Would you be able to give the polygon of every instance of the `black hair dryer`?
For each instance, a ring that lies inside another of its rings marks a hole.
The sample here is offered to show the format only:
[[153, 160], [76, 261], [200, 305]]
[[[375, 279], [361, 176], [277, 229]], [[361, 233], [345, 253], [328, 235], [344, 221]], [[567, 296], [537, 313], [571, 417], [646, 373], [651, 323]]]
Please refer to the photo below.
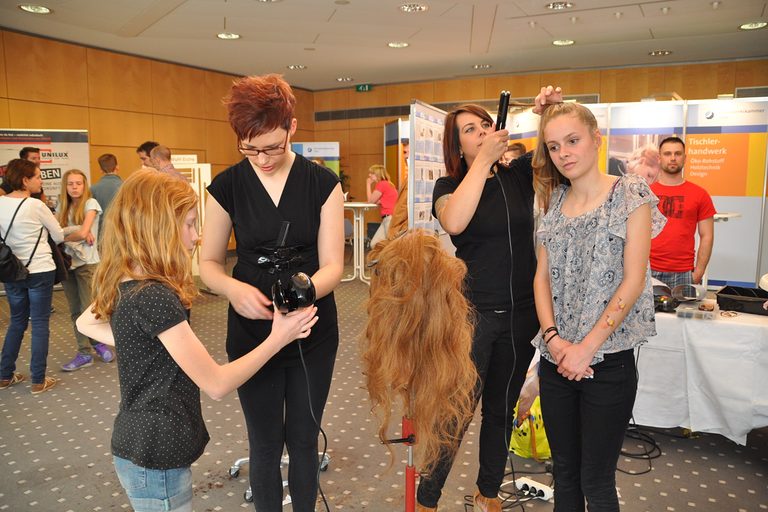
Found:
[[310, 306], [314, 304], [316, 297], [316, 290], [310, 278], [306, 273], [299, 272], [294, 274], [286, 281], [279, 279], [272, 285], [272, 298], [275, 309], [283, 313], [288, 313], [297, 309]]

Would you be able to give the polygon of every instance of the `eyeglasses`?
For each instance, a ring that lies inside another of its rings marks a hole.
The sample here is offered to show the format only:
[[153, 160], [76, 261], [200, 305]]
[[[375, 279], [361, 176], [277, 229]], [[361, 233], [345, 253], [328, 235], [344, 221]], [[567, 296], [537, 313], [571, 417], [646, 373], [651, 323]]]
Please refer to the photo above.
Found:
[[285, 153], [287, 147], [287, 143], [289, 132], [287, 132], [285, 140], [283, 145], [271, 148], [263, 149], [258, 149], [248, 146], [244, 147], [238, 143], [238, 149], [244, 156], [248, 156], [253, 157], [263, 154], [267, 156], [276, 156], [281, 155]]

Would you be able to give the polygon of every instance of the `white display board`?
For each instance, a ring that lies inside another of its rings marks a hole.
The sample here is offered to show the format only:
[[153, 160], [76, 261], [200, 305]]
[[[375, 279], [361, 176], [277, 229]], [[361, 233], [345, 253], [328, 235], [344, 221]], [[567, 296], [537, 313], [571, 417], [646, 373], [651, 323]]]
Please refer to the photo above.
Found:
[[43, 180], [43, 191], [49, 199], [50, 206], [55, 208], [61, 191], [61, 179], [63, 174], [70, 169], [78, 169], [84, 172], [91, 183], [89, 153], [88, 134], [86, 130], [13, 129], [8, 128], [0, 128], [0, 178], [4, 177], [6, 164], [11, 160], [19, 157], [19, 151], [26, 146], [40, 148], [41, 156], [40, 166]]

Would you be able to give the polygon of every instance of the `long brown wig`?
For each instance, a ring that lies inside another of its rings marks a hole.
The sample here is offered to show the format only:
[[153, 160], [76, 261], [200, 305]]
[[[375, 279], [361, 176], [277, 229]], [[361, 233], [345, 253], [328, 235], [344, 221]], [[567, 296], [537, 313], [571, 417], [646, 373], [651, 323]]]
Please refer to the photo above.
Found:
[[553, 119], [562, 115], [574, 115], [586, 125], [594, 138], [599, 132], [596, 119], [590, 110], [582, 105], [568, 102], [570, 103], [558, 103], [548, 106], [541, 116], [538, 132], [538, 139], [532, 161], [532, 166], [534, 170], [534, 190], [538, 194], [540, 205], [544, 211], [548, 211], [550, 198], [555, 189], [561, 184], [570, 184], [570, 181], [559, 172], [549, 154], [544, 134], [547, 124]]
[[93, 311], [97, 318], [109, 318], [114, 311], [119, 295], [119, 283], [126, 279], [161, 283], [176, 293], [185, 308], [190, 308], [192, 299], [199, 293], [192, 278], [192, 263], [190, 251], [184, 246], [181, 236], [181, 228], [186, 216], [197, 204], [197, 197], [189, 184], [170, 175], [152, 170], [138, 170], [131, 174], [119, 189], [105, 217], [104, 235], [99, 246], [100, 262], [92, 280]]
[[398, 238], [381, 242], [371, 251], [370, 258], [374, 264], [367, 310], [368, 314], [362, 358], [367, 387], [374, 412], [380, 419], [379, 438], [385, 441], [395, 404], [399, 402], [403, 408], [403, 414], [414, 420], [417, 464], [422, 471], [430, 471], [442, 453], [449, 453], [457, 448], [463, 429], [473, 416], [475, 387], [479, 379], [471, 357], [473, 329], [473, 313], [463, 291], [466, 266], [462, 261], [447, 254], [436, 237], [421, 230], [413, 230]]

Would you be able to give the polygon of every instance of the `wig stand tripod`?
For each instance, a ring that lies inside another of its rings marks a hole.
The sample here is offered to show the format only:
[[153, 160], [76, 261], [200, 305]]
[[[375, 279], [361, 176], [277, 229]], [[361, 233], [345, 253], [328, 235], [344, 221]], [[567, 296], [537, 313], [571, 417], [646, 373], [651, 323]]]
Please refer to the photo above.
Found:
[[386, 440], [384, 444], [404, 443], [407, 448], [407, 463], [405, 475], [405, 512], [415, 512], [416, 494], [416, 469], [414, 465], [413, 446], [416, 441], [415, 433], [413, 427], [413, 420], [403, 415], [402, 422], [402, 438]]

